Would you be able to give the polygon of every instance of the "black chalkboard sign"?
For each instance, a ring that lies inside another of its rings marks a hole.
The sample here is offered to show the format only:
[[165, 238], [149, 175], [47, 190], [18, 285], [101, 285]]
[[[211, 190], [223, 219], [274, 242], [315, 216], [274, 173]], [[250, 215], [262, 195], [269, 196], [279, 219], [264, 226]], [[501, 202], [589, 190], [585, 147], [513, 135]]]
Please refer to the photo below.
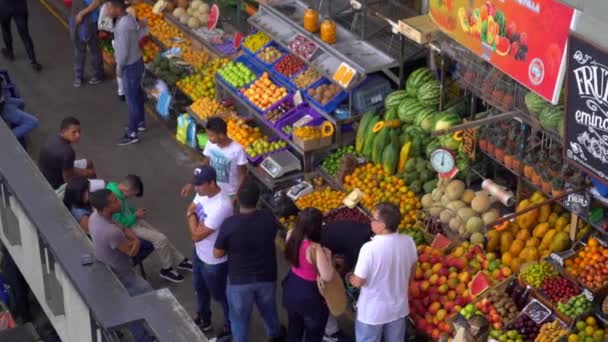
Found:
[[569, 40], [565, 126], [564, 148], [566, 160], [604, 182], [608, 183], [608, 53], [597, 47], [575, 34], [571, 34]]
[[[585, 218], [587, 217], [591, 201], [590, 193], [585, 190], [581, 190], [583, 191], [573, 193], [567, 196], [563, 201], [564, 207], [573, 213], [580, 217]], [[577, 188], [571, 185], [573, 184], [567, 183], [565, 185], [565, 191], [568, 192]]]

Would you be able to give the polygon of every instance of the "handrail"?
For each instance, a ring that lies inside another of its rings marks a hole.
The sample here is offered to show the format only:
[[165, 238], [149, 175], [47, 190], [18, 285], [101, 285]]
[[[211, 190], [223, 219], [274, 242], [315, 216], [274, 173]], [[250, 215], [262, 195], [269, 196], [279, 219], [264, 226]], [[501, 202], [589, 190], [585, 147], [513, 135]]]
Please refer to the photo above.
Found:
[[131, 297], [109, 268], [98, 261], [91, 266], [81, 266], [81, 255], [93, 253], [91, 244], [76, 222], [60, 201], [33, 161], [20, 145], [4, 122], [0, 122], [0, 182], [7, 186], [10, 193], [16, 199], [59, 265], [90, 311], [92, 318], [100, 328], [109, 330], [123, 326], [130, 322], [142, 320], [146, 322], [159, 341], [169, 342], [188, 341], [207, 341], [182, 306], [166, 288], [135, 297]]

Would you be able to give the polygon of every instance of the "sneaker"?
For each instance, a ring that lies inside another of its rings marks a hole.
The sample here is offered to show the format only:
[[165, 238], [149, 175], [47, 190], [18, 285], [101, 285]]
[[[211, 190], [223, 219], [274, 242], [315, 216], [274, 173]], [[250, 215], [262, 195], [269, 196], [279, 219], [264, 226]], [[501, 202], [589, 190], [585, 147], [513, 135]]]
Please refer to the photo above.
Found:
[[142, 133], [147, 131], [147, 126], [146, 128], [145, 123], [141, 122], [138, 126], [138, 132], [142, 132]]
[[343, 335], [341, 331], [339, 331], [335, 333], [330, 335], [331, 334], [324, 334], [323, 338], [323, 342], [335, 342], [342, 341], [343, 339]]
[[230, 328], [229, 328], [225, 326], [216, 337], [216, 341], [220, 341], [221, 339], [226, 338], [232, 336]]
[[82, 80], [80, 79], [75, 79], [73, 85], [76, 88], [80, 88], [82, 85]]
[[139, 140], [137, 136], [135, 135], [131, 135], [125, 134], [120, 140], [117, 145], [120, 146], [124, 146], [132, 144], [139, 142]]
[[37, 62], [33, 61], [32, 63], [31, 61], [31, 65], [34, 71], [38, 72], [42, 70], [42, 65]]
[[2, 55], [7, 59], [14, 62], [15, 58], [13, 51], [9, 50], [5, 48], [4, 47], [1, 51]]
[[90, 85], [95, 85], [100, 84], [103, 80], [100, 78], [94, 77], [90, 79], [88, 83]]
[[169, 281], [176, 283], [180, 283], [184, 281], [184, 277], [172, 268], [167, 268], [169, 269], [161, 269], [160, 272], [160, 277]]
[[195, 319], [194, 320], [195, 324], [204, 332], [209, 332], [213, 330], [213, 327], [211, 321], [205, 321], [200, 318], [201, 317], [197, 315]]
[[193, 266], [192, 262], [187, 258], [185, 258], [181, 263], [177, 265], [177, 268], [183, 270], [189, 271], [192, 272]]

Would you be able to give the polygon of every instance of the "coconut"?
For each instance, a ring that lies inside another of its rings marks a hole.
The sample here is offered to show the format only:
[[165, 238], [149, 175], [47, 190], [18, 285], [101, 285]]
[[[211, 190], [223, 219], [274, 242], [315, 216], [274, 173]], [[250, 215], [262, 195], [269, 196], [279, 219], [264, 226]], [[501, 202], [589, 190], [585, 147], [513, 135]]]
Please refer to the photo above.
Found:
[[179, 18], [186, 12], [183, 8], [179, 7], [177, 8], [175, 8], [172, 14], [177, 18]]
[[179, 18], [180, 23], [184, 24], [188, 24], [187, 23], [190, 18], [190, 17], [187, 13], [183, 13], [185, 14], [182, 14]]

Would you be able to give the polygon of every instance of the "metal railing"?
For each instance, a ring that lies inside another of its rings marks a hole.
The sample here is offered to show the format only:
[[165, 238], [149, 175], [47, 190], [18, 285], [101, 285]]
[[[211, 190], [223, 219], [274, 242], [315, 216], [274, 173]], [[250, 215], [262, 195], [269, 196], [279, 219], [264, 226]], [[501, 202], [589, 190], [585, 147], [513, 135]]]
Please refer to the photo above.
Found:
[[81, 255], [93, 253], [91, 243], [42, 175], [35, 164], [17, 141], [6, 125], [0, 119], [0, 239], [14, 260], [62, 341], [69, 342], [89, 342], [118, 341], [117, 330], [130, 322], [141, 321], [146, 323], [151, 333], [163, 342], [195, 341], [207, 341], [185, 310], [168, 289], [162, 289], [134, 297], [130, 296], [126, 290], [108, 267], [98, 262], [90, 266], [81, 266]]

